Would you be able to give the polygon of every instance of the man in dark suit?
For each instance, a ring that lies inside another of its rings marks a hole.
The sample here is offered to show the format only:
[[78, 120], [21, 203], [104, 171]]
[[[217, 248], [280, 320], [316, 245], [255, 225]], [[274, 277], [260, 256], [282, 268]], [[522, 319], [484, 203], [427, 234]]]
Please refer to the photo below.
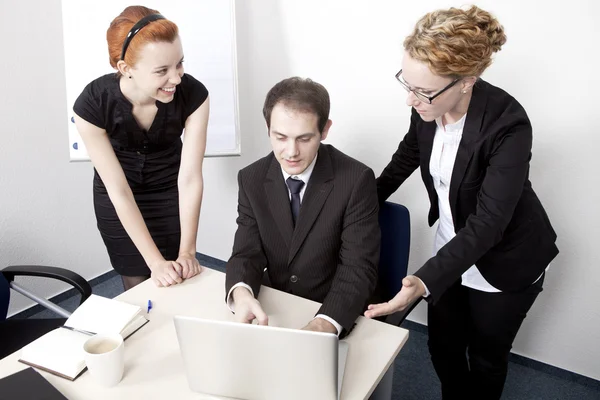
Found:
[[238, 176], [239, 190], [237, 228], [232, 255], [226, 266], [226, 283], [227, 303], [235, 313], [238, 321], [248, 323], [256, 319], [264, 326], [269, 322], [257, 299], [264, 273], [273, 288], [323, 303], [315, 318], [304, 329], [342, 334], [350, 331], [356, 319], [364, 309], [376, 286], [380, 244], [377, 191], [373, 171], [363, 164], [347, 156], [332, 146], [320, 143], [326, 138], [332, 122], [329, 118], [329, 95], [323, 86], [308, 79], [290, 78], [277, 83], [267, 94], [263, 111], [273, 152], [240, 171]]

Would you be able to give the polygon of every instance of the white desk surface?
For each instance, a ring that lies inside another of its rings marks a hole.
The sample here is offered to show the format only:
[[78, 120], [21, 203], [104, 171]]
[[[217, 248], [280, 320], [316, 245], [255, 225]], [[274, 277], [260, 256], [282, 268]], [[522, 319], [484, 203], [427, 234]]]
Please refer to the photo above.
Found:
[[[42, 375], [70, 400], [89, 399], [219, 399], [219, 397], [194, 393], [188, 387], [172, 316], [181, 315], [221, 320], [233, 320], [233, 316], [225, 304], [225, 274], [205, 267], [204, 273], [180, 284], [167, 288], [158, 288], [149, 280], [120, 295], [117, 299], [146, 308], [148, 298], [152, 300], [153, 307], [148, 316], [150, 322], [125, 341], [126, 360], [123, 380], [114, 388], [104, 388], [96, 384], [87, 371], [73, 382], [41, 371]], [[342, 396], [344, 400], [368, 398], [391, 364], [408, 338], [407, 330], [359, 316], [356, 327], [346, 339], [349, 344], [349, 351], [343, 383]], [[319, 307], [318, 303], [269, 288], [263, 287], [258, 298], [269, 317], [269, 325], [292, 328], [301, 328], [312, 319]], [[0, 378], [28, 367], [18, 361], [20, 350], [0, 360]]]

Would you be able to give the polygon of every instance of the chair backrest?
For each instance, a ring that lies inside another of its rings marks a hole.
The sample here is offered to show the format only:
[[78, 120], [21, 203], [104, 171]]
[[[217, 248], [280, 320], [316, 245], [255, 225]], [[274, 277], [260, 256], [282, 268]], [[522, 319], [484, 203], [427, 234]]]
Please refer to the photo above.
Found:
[[386, 301], [394, 297], [400, 290], [402, 286], [402, 279], [406, 276], [408, 264], [410, 248], [410, 215], [408, 209], [404, 206], [399, 204], [386, 202], [380, 207], [379, 220], [381, 232], [381, 244], [379, 270], [379, 289], [381, 293]]
[[10, 288], [9, 283], [0, 271], [0, 323], [6, 319], [10, 297]]

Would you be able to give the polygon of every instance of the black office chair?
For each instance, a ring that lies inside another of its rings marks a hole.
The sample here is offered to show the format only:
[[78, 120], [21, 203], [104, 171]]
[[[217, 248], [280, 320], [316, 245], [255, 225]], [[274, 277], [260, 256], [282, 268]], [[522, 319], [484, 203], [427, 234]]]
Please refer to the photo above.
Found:
[[[394, 297], [400, 290], [402, 286], [402, 280], [407, 274], [410, 249], [410, 214], [407, 208], [402, 205], [390, 202], [386, 202], [380, 207], [379, 220], [381, 232], [381, 244], [379, 270], [379, 278], [378, 289], [380, 294], [384, 297], [384, 301], [388, 301]], [[403, 311], [389, 315], [384, 322], [398, 326], [403, 322], [408, 315], [417, 305], [422, 299], [418, 299]]]
[[[11, 266], [0, 270], [0, 359], [9, 355], [48, 332], [64, 324], [71, 313], [51, 302], [31, 292], [14, 282], [15, 276], [32, 276], [57, 279], [70, 284], [81, 293], [81, 305], [92, 293], [91, 287], [85, 279], [76, 273], [62, 268], [43, 266], [28, 265], [26, 266]], [[10, 297], [11, 288], [61, 316], [63, 318], [37, 319], [6, 319]]]

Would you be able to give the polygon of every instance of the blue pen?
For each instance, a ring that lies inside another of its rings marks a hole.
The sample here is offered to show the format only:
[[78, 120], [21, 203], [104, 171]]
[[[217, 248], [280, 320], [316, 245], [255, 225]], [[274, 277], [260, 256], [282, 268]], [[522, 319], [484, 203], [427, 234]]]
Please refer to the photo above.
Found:
[[152, 308], [152, 304], [151, 300], [148, 300], [147, 307], [147, 313], [149, 313]]

